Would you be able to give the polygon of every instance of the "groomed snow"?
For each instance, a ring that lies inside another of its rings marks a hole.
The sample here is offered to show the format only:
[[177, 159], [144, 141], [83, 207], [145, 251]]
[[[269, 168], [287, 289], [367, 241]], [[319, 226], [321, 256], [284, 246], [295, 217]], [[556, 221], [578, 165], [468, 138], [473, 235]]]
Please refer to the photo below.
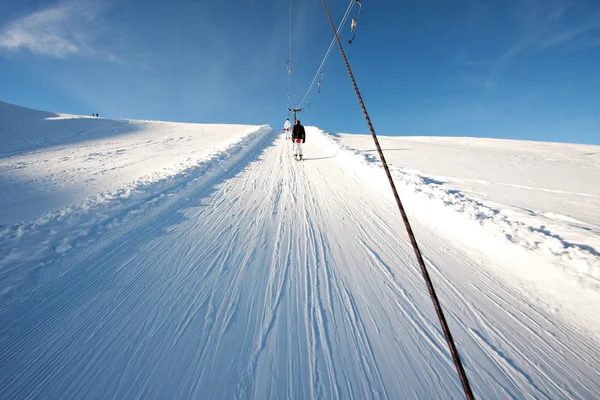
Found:
[[[0, 227], [0, 398], [390, 398], [462, 398], [462, 391], [398, 212], [380, 167], [365, 136], [329, 135], [309, 127], [303, 162], [291, 159], [291, 142], [270, 128], [116, 121], [45, 114], [27, 128], [36, 113], [22, 109], [12, 115], [13, 130], [1, 130], [1, 191], [20, 189], [30, 205], [21, 207], [31, 219], [8, 218], [8, 199], [0, 202], [4, 225]], [[553, 171], [542, 144], [517, 142], [520, 151], [511, 152], [511, 144], [483, 139], [383, 138], [394, 174], [477, 398], [600, 398], [600, 318], [592, 310], [600, 299], [596, 283], [598, 218], [593, 209], [599, 190], [587, 181], [597, 176], [598, 160], [576, 146], [555, 145], [549, 153], [571, 169], [560, 175], [565, 185], [544, 174]], [[77, 129], [47, 136], [35, 127], [78, 125]], [[85, 173], [77, 170], [93, 151], [102, 154]], [[100, 183], [82, 182], [84, 176], [104, 170]], [[59, 203], [48, 205], [46, 199], [61, 191]], [[92, 135], [82, 138], [72, 133], [81, 129]], [[563, 200], [586, 198], [566, 207]], [[111, 131], [120, 124], [136, 130]], [[61, 166], [68, 154], [72, 156], [70, 167]], [[41, 186], [39, 198], [27, 192]], [[562, 245], [548, 246], [553, 237]], [[0, 128], [7, 117], [0, 111]], [[121, 165], [117, 173], [106, 167]], [[545, 225], [542, 232], [529, 229]]]
[[[404, 200], [415, 215], [453, 238], [458, 243], [501, 258], [505, 251], [517, 251], [513, 246], [504, 251], [505, 242], [512, 243], [539, 259], [526, 267], [518, 264], [502, 269], [534, 297], [541, 297], [549, 309], [553, 309], [562, 317], [577, 321], [600, 338], [600, 329], [596, 295], [600, 289], [600, 187], [600, 146], [491, 139], [432, 137], [392, 137], [380, 136], [379, 140]], [[341, 146], [343, 156], [368, 167], [383, 186], [385, 181], [372, 138], [366, 135], [337, 134], [328, 136], [334, 147]]]
[[[600, 246], [600, 146], [490, 139], [425, 137], [382, 137], [380, 139], [390, 165], [398, 166], [397, 175], [402, 182], [417, 187], [430, 197], [442, 199], [448, 207], [484, 224], [491, 223], [503, 231], [508, 239], [528, 249], [555, 255], [571, 261], [572, 268], [600, 287], [600, 267], [597, 250]], [[338, 135], [341, 144], [358, 151], [369, 161], [373, 161], [376, 153], [372, 138], [364, 135]]]
[[107, 192], [118, 191], [120, 196], [135, 190], [137, 186], [150, 184], [194, 167], [260, 128], [256, 126], [191, 124], [150, 121], [112, 120], [35, 111], [0, 102], [0, 167], [2, 191], [0, 195], [0, 225], [30, 220], [38, 217], [47, 212], [82, 203], [88, 198], [102, 194], [114, 197]]

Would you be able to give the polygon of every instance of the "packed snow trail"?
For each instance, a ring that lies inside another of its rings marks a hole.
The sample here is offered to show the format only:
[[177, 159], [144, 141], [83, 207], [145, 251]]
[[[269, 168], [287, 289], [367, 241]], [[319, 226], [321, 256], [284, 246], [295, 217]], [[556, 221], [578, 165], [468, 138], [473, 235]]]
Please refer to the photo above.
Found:
[[[304, 162], [293, 161], [290, 142], [274, 131], [257, 140], [255, 149], [208, 181], [192, 177], [165, 201], [124, 218], [85, 247], [65, 253], [52, 264], [33, 270], [19, 289], [4, 295], [0, 312], [0, 398], [213, 398], [217, 399], [244, 398], [462, 398], [462, 390], [389, 188], [372, 182], [365, 168], [340, 161], [330, 146], [322, 146], [326, 138], [313, 130], [308, 133]], [[581, 330], [555, 317], [501, 276], [501, 263], [524, 264], [532, 261], [516, 252], [496, 261], [474, 249], [461, 249], [434, 227], [411, 215], [415, 230], [477, 398], [600, 398], [600, 345]]]

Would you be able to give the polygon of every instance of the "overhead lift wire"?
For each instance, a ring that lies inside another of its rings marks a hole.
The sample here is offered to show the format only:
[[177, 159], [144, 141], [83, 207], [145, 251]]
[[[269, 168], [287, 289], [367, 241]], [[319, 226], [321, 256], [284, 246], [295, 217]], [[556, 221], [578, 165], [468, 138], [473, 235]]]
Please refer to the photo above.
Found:
[[289, 0], [289, 24], [288, 47], [288, 59], [286, 63], [286, 67], [288, 71], [288, 85], [287, 98], [288, 108], [290, 108], [291, 101], [292, 95], [292, 71], [291, 67], [292, 49], [292, 8], [292, 0]]
[[[324, 57], [323, 58], [321, 63], [314, 76], [312, 81], [305, 94], [302, 100], [296, 108], [302, 109], [307, 99], [310, 95], [319, 76], [321, 76], [323, 69], [336, 42], [335, 36], [334, 36]], [[343, 17], [337, 29], [336, 34], [339, 34], [343, 28], [357, 0], [351, 0]]]
[[343, 59], [346, 66], [357, 96], [365, 118], [368, 125], [393, 193], [396, 202], [403, 220], [419, 265], [430, 295], [441, 326], [457, 371], [462, 384], [466, 399], [473, 400], [474, 396], [471, 388], [468, 379], [445, 317], [443, 311], [416, 240], [415, 236], [397, 191], [390, 171], [379, 143], [374, 129], [364, 103], [342, 45], [328, 9], [324, 0], [321, 0], [332, 29], [334, 33], [334, 37], [337, 42]]

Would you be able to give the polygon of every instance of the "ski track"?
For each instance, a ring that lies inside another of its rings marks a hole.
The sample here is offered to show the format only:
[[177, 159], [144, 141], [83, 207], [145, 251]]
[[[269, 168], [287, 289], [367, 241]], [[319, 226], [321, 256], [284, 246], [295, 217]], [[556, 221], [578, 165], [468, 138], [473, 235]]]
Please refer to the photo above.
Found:
[[[217, 399], [314, 398], [399, 399], [462, 398], [462, 390], [428, 294], [389, 189], [371, 184], [360, 169], [338, 161], [320, 136], [308, 137], [305, 161], [297, 162], [291, 158], [291, 143], [274, 130], [252, 142], [255, 147], [226, 170], [200, 181], [192, 173], [161, 201], [132, 210], [127, 208], [109, 227], [86, 233], [93, 239], [65, 251], [48, 264], [8, 262], [8, 270], [30, 265], [30, 270], [18, 290], [0, 291], [0, 398], [101, 398], [213, 398]], [[576, 327], [556, 318], [485, 265], [486, 260], [459, 248], [434, 227], [410, 217], [477, 398], [600, 398], [600, 346]]]

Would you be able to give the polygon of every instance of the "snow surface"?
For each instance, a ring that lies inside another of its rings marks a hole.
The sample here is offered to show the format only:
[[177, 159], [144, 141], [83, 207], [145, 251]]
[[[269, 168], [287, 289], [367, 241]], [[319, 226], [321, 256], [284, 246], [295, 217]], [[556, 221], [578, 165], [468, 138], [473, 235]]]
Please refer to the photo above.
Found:
[[208, 159], [256, 130], [256, 126], [191, 124], [150, 121], [110, 120], [96, 118], [38, 112], [0, 102], [0, 168], [1, 176], [0, 185], [4, 189], [0, 195], [0, 224], [8, 224], [33, 219], [46, 212], [81, 203], [88, 198], [102, 194], [110, 199], [134, 191], [137, 186], [146, 185], [177, 174]]
[[[496, 253], [500, 257], [498, 238], [509, 241], [542, 258], [546, 263], [535, 262], [524, 268], [518, 264], [502, 270], [509, 273], [536, 296], [542, 296], [551, 308], [562, 309], [564, 317], [573, 319], [582, 318], [582, 324], [598, 335], [600, 328], [595, 294], [600, 288], [600, 215], [600, 146], [490, 139], [426, 137], [382, 137], [380, 142], [405, 201], [416, 216], [433, 224], [464, 244], [484, 250], [488, 255]], [[335, 135], [334, 142], [343, 146], [346, 154], [356, 160], [377, 169], [373, 178], [385, 183], [371, 136], [342, 134]]]
[[[462, 390], [398, 212], [368, 136], [332, 135], [308, 127], [304, 162], [291, 159], [291, 142], [267, 127], [180, 124], [145, 121], [115, 121], [45, 113], [0, 104], [0, 398], [419, 398], [462, 398]], [[381, 138], [477, 398], [600, 398], [600, 318], [594, 310], [600, 299], [598, 283], [598, 147], [456, 138]]]

